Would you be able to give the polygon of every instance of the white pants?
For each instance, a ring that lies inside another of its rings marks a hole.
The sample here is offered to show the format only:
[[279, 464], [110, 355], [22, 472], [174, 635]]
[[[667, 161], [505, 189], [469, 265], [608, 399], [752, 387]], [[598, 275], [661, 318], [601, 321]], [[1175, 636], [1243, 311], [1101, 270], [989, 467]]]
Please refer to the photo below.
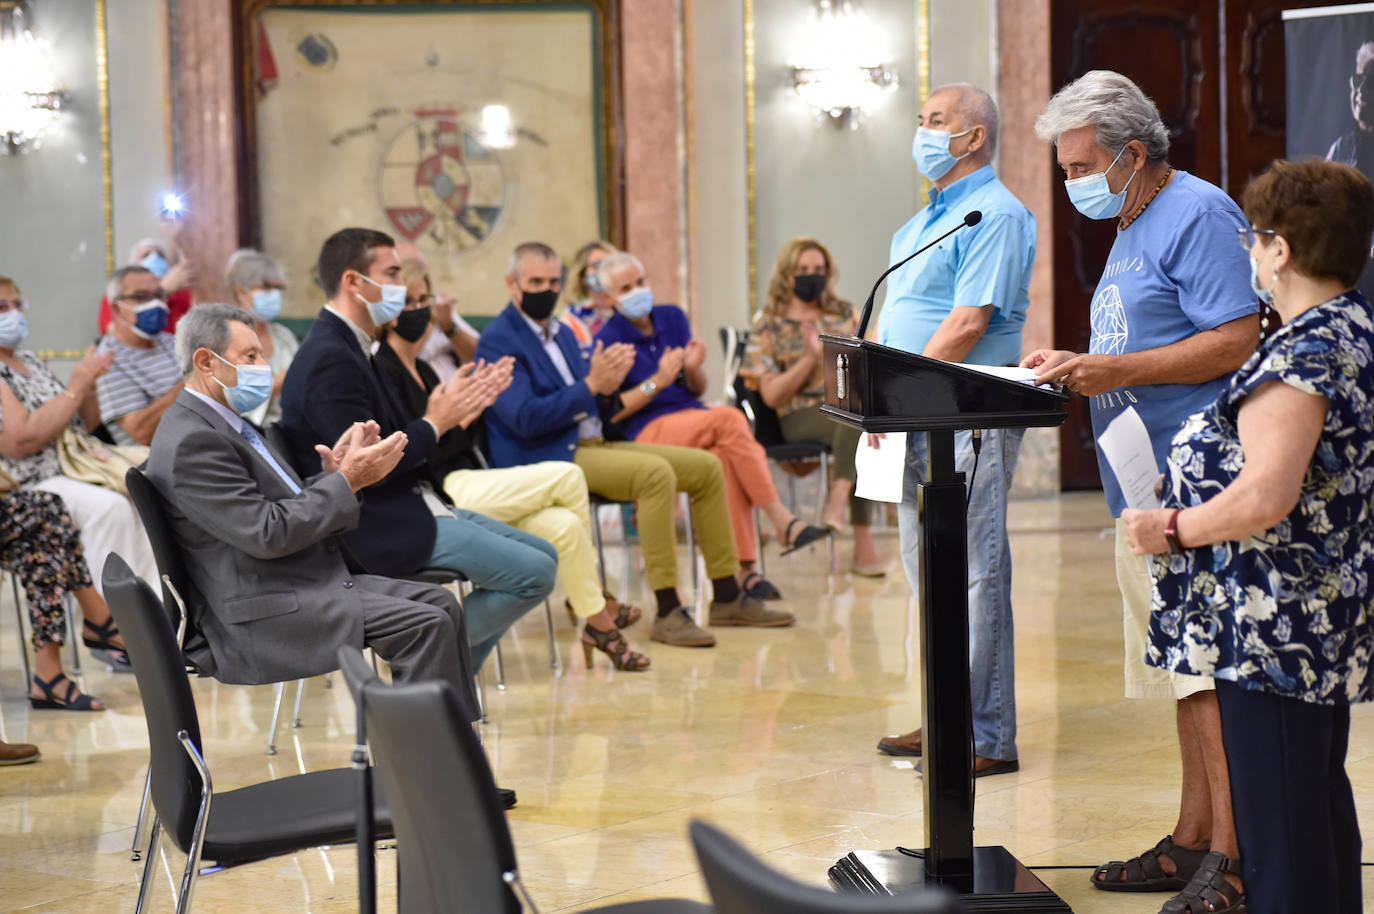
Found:
[[54, 476], [36, 483], [33, 488], [53, 493], [61, 497], [68, 513], [79, 532], [85, 556], [95, 587], [103, 596], [102, 573], [106, 559], [110, 553], [118, 553], [137, 575], [149, 583], [157, 594], [161, 594], [158, 573], [151, 545], [138, 516], [129, 499], [109, 489], [61, 476]]

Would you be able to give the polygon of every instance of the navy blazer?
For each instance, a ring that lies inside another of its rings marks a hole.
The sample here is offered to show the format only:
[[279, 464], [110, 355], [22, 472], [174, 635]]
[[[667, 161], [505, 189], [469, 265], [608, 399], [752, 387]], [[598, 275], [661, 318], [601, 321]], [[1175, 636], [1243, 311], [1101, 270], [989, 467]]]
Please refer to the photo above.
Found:
[[514, 304], [509, 304], [480, 335], [475, 357], [491, 362], [510, 355], [515, 359], [511, 385], [485, 413], [491, 466], [496, 467], [518, 466], [545, 460], [572, 460], [577, 446], [579, 422], [598, 413], [597, 400], [585, 383], [588, 365], [570, 329], [557, 320], [550, 319], [556, 329], [554, 339], [567, 362], [575, 383], [568, 386], [545, 350], [543, 344]]
[[436, 532], [435, 518], [416, 489], [421, 481], [429, 482], [443, 499], [442, 487], [434, 484], [427, 460], [438, 450], [433, 426], [421, 418], [410, 419], [375, 373], [369, 356], [363, 352], [351, 328], [331, 312], [322, 309], [289, 367], [281, 390], [282, 426], [291, 445], [290, 458], [297, 469], [318, 467], [320, 459], [313, 446], [319, 443], [333, 445], [354, 421], [377, 420], [382, 438], [400, 429], [409, 439], [401, 461], [384, 480], [363, 490], [360, 520], [356, 529], [344, 534], [345, 544], [370, 573], [404, 578], [426, 566], [433, 552]]

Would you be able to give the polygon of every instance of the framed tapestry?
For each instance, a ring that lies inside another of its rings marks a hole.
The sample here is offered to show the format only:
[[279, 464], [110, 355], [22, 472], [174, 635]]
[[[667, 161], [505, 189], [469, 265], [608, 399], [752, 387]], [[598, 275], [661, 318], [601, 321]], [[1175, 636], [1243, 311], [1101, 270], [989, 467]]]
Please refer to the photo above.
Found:
[[312, 317], [323, 300], [311, 277], [320, 245], [333, 231], [348, 226], [375, 227], [416, 246], [429, 264], [434, 290], [456, 296], [461, 313], [494, 315], [507, 299], [502, 281], [510, 253], [521, 241], [544, 240], [569, 260], [575, 248], [596, 237], [620, 241], [623, 223], [623, 156], [618, 134], [620, 106], [616, 0], [429, 0], [240, 0], [238, 47], [240, 64], [247, 233], [285, 266], [289, 285], [283, 317]]

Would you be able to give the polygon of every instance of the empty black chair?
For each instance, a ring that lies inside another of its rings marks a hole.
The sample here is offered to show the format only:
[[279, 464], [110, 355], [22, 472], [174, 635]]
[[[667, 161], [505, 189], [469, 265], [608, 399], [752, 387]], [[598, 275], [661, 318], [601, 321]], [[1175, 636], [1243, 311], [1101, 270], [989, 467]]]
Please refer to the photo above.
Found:
[[[490, 767], [459, 697], [448, 683], [437, 680], [389, 687], [375, 679], [354, 648], [340, 648], [340, 666], [355, 695], [361, 695], [368, 736], [381, 782], [391, 803], [398, 848], [401, 910], [415, 914], [446, 914], [453, 911], [501, 912], [538, 911], [520, 879], [510, 832], [499, 802]], [[711, 911], [707, 906], [684, 900], [658, 900], [614, 905], [595, 910], [620, 914], [693, 914]]]
[[[126, 643], [136, 677], [148, 727], [151, 762], [151, 793], [155, 816], [136, 909], [143, 910], [164, 825], [175, 846], [187, 855], [176, 911], [188, 911], [202, 860], [214, 861], [216, 867], [226, 867], [318, 846], [351, 843], [357, 831], [351, 770], [342, 768], [291, 776], [216, 794], [204, 759], [198, 717], [187, 673], [167, 615], [154, 593], [118, 555], [110, 555], [102, 575], [106, 598]], [[391, 816], [381, 791], [377, 791], [373, 817], [378, 837], [392, 836]]]
[[854, 893], [839, 893], [802, 884], [767, 867], [753, 854], [724, 832], [701, 821], [693, 821], [690, 827], [690, 834], [717, 914], [774, 914], [781, 911], [790, 914], [963, 914], [967, 909], [956, 895], [937, 889], [886, 897]]

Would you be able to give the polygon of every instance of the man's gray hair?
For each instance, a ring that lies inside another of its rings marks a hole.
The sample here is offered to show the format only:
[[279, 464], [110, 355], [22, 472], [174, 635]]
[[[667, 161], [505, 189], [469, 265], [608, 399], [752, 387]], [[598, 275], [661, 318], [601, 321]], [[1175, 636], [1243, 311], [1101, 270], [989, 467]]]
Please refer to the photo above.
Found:
[[958, 99], [957, 110], [966, 130], [980, 125], [985, 128], [987, 138], [983, 148], [986, 156], [990, 159], [995, 155], [1000, 129], [1000, 115], [996, 104], [991, 95], [981, 88], [968, 83], [953, 83], [940, 86], [929, 94], [946, 91], [957, 93]]
[[521, 261], [527, 256], [537, 256], [544, 261], [560, 261], [557, 253], [553, 248], [546, 244], [536, 241], [520, 243], [513, 251], [508, 263], [507, 276], [518, 279], [518, 269]]
[[1370, 60], [1374, 60], [1374, 41], [1364, 41], [1358, 49], [1355, 64], [1355, 72], [1359, 73]]
[[192, 358], [197, 349], [204, 348], [222, 356], [228, 346], [231, 330], [231, 323], [237, 321], [252, 329], [255, 325], [253, 315], [243, 309], [224, 303], [200, 303], [193, 307], [178, 320], [175, 335], [175, 355], [183, 376], [189, 378], [193, 370]]
[[1137, 140], [1144, 144], [1148, 161], [1159, 162], [1166, 158], [1169, 147], [1169, 135], [1156, 106], [1133, 81], [1114, 71], [1093, 70], [1064, 87], [1051, 98], [1045, 110], [1037, 119], [1033, 128], [1041, 140], [1057, 144], [1063, 133], [1087, 126], [1095, 127], [1097, 144], [1115, 157], [1128, 142]]
[[276, 260], [261, 251], [249, 248], [242, 248], [230, 255], [226, 265], [226, 284], [231, 295], [235, 295], [240, 288], [247, 290], [259, 288], [269, 283], [285, 285], [284, 272]]
[[129, 275], [140, 274], [154, 275], [147, 268], [137, 264], [130, 264], [118, 269], [112, 274], [107, 282], [106, 291], [106, 298], [112, 305], [120, 296], [122, 292], [122, 284], [125, 277]]
[[633, 254], [623, 251], [617, 251], [610, 254], [601, 261], [597, 267], [596, 274], [603, 290], [609, 289], [612, 274], [628, 266], [636, 266], [642, 273], [646, 273], [643, 263]]

